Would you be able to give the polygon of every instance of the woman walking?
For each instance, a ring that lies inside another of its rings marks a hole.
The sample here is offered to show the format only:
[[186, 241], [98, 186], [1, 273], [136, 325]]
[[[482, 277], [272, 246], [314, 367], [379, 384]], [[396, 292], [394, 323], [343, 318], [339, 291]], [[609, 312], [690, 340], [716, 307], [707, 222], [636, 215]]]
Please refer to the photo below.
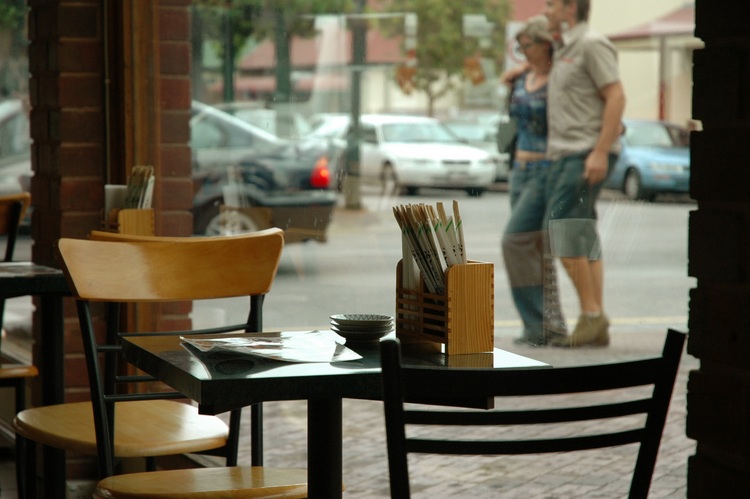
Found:
[[527, 60], [525, 70], [513, 80], [509, 108], [510, 115], [517, 121], [518, 134], [510, 180], [511, 215], [502, 238], [502, 250], [514, 302], [523, 322], [523, 331], [516, 343], [541, 346], [564, 339], [568, 333], [560, 307], [555, 262], [549, 251], [547, 231], [543, 227], [546, 206], [545, 187], [550, 161], [546, 158], [547, 140], [547, 80], [552, 64], [552, 36], [547, 28], [548, 22], [545, 16], [532, 17], [519, 31], [516, 39]]

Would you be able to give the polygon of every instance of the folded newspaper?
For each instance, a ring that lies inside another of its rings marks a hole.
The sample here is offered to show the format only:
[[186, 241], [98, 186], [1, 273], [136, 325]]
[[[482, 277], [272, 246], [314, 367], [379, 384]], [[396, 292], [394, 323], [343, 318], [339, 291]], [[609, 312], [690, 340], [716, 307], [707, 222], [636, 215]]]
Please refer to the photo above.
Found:
[[340, 362], [361, 359], [360, 355], [336, 341], [331, 335], [318, 331], [267, 333], [245, 333], [240, 336], [211, 338], [182, 336], [181, 340], [203, 352], [218, 350], [249, 354], [282, 361], [293, 362], [321, 363]]

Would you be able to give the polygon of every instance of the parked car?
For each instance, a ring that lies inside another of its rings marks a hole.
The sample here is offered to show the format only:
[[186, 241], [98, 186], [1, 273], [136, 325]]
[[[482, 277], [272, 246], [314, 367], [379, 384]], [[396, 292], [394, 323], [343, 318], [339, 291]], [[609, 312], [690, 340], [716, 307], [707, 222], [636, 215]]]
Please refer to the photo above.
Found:
[[[365, 114], [360, 117], [360, 175], [362, 180], [379, 183], [384, 193], [402, 191], [412, 195], [416, 194], [421, 187], [430, 187], [454, 189], [464, 189], [472, 196], [480, 195], [494, 182], [496, 167], [492, 157], [485, 151], [465, 143], [437, 119], [426, 117], [378, 114]], [[308, 136], [318, 139], [327, 139], [343, 150], [346, 146], [350, 117], [346, 115], [330, 115]]]
[[327, 142], [314, 140], [294, 141], [284, 140], [216, 108], [194, 101], [190, 123], [195, 193], [193, 201], [194, 229], [195, 234], [223, 234], [257, 230], [275, 226], [284, 229], [286, 243], [311, 239], [325, 242], [327, 229], [338, 195], [331, 182], [335, 174], [332, 169], [338, 162], [338, 150], [329, 148]]
[[685, 193], [689, 191], [690, 172], [689, 135], [687, 130], [679, 126], [663, 121], [637, 120], [624, 120], [625, 129], [620, 139], [622, 150], [613, 170], [603, 186], [624, 192], [627, 198], [634, 200], [653, 200], [658, 193]]
[[[336, 173], [332, 169], [338, 162], [336, 150], [331, 152], [325, 142], [307, 140], [299, 142], [283, 140], [242, 120], [202, 103], [194, 102], [190, 121], [194, 191], [193, 208], [195, 234], [215, 235], [258, 230], [274, 226], [284, 229], [286, 243], [310, 240], [325, 241], [327, 229], [338, 195], [330, 182]], [[29, 124], [28, 114], [19, 100], [0, 101], [0, 195], [29, 190], [31, 175]]]
[[283, 139], [300, 139], [311, 132], [312, 127], [308, 121], [302, 114], [291, 109], [271, 109], [265, 108], [254, 102], [250, 101], [246, 102], [238, 101], [234, 102], [217, 104], [216, 107], [272, 134]]
[[479, 148], [486, 151], [491, 157], [495, 165], [495, 181], [507, 181], [510, 164], [510, 154], [499, 151], [497, 138], [499, 121], [486, 121], [470, 118], [457, 117], [443, 120], [443, 122], [454, 133], [468, 144]]

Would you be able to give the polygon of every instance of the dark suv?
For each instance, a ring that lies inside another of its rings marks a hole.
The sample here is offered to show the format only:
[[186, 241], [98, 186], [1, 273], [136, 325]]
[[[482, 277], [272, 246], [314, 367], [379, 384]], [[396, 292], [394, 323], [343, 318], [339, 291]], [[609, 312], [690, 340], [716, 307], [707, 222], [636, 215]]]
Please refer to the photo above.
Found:
[[215, 235], [257, 230], [274, 226], [284, 229], [286, 243], [311, 239], [322, 241], [326, 240], [326, 232], [337, 198], [337, 192], [332, 188], [333, 166], [338, 164], [337, 151], [321, 141], [291, 141], [278, 138], [262, 129], [211, 106], [195, 102], [192, 107], [191, 130], [191, 143], [195, 192], [193, 201], [194, 229], [195, 234]]

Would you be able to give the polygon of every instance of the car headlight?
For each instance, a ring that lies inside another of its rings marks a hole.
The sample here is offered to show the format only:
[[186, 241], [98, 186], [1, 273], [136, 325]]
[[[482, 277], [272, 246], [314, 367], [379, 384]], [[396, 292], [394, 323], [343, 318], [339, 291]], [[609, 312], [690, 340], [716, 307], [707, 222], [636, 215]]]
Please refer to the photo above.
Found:
[[487, 158], [480, 159], [478, 162], [479, 166], [488, 167], [493, 167], [496, 165], [496, 161], [491, 157], [485, 157]]
[[652, 162], [647, 166], [653, 171], [659, 173], [680, 173], [684, 171], [687, 167], [684, 165], [673, 163], [668, 163]]

